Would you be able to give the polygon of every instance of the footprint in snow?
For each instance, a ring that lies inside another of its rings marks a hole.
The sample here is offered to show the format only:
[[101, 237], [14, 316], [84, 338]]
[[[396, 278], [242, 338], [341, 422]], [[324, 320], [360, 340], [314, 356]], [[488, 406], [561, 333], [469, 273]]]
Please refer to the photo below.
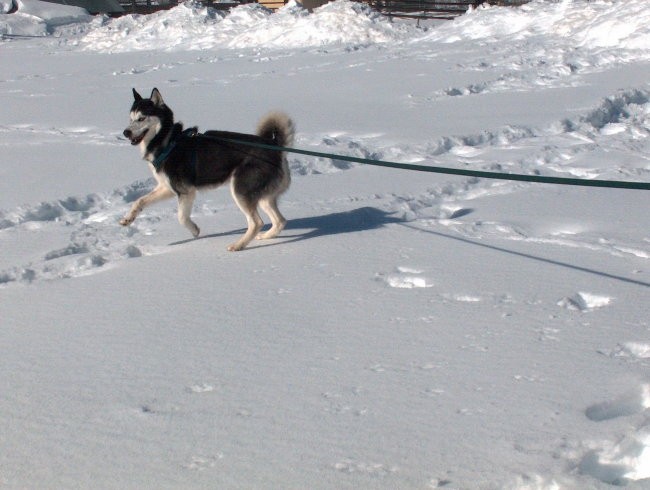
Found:
[[576, 310], [582, 312], [587, 312], [607, 306], [611, 303], [612, 299], [611, 297], [584, 292], [579, 292], [571, 296], [566, 297], [558, 301], [557, 304], [562, 307], [569, 310]]
[[[624, 486], [631, 482], [650, 478], [650, 427], [648, 418], [639, 426], [629, 425], [628, 432], [614, 441], [602, 441], [590, 444], [591, 448], [582, 458], [578, 467], [581, 473], [591, 476], [605, 483], [618, 486]], [[589, 419], [596, 422], [600, 422], [623, 416], [629, 416], [641, 413], [650, 407], [650, 385], [645, 384], [635, 391], [613, 400], [593, 405], [586, 410], [586, 414]]]
[[215, 467], [219, 461], [223, 459], [224, 457], [223, 453], [219, 453], [215, 456], [193, 456], [190, 462], [183, 466], [187, 469], [195, 471], [201, 471]]
[[201, 383], [203, 384], [196, 384], [191, 386], [186, 390], [190, 393], [206, 393], [214, 391], [215, 387], [211, 385], [206, 383]]
[[643, 412], [645, 409], [650, 408], [650, 385], [645, 384], [640, 387], [613, 400], [609, 400], [592, 405], [586, 409], [585, 414], [590, 420], [598, 422], [635, 414]]
[[[99, 271], [108, 269], [111, 264], [126, 259], [141, 257], [144, 253], [141, 248], [131, 243], [130, 237], [137, 233], [135, 228], [124, 230], [115, 224], [124, 209], [122, 202], [127, 204], [149, 191], [153, 183], [149, 180], [145, 182], [139, 181], [105, 195], [89, 194], [83, 197], [70, 196], [64, 199], [18, 207], [7, 211], [0, 210], [0, 232], [25, 235], [25, 240], [29, 240], [32, 233], [49, 233], [69, 236], [68, 244], [45, 252], [40, 257], [27, 253], [12, 266], [5, 270], [0, 270], [0, 286], [12, 283], [29, 283], [40, 280], [51, 280], [89, 275]], [[19, 250], [9, 250], [10, 255], [22, 256]]]
[[427, 277], [423, 276], [421, 270], [409, 267], [397, 267], [395, 273], [386, 274], [380, 273], [376, 274], [377, 280], [380, 280], [390, 287], [395, 288], [409, 289], [414, 288], [425, 288], [432, 287], [433, 283]]
[[441, 296], [444, 300], [457, 302], [464, 303], [475, 303], [482, 302], [483, 298], [479, 296], [468, 294], [452, 294], [446, 293]]
[[640, 342], [624, 342], [618, 344], [615, 349], [604, 349], [598, 350], [599, 353], [613, 358], [626, 358], [634, 360], [650, 359], [650, 343]]
[[332, 465], [334, 469], [342, 473], [351, 474], [355, 473], [376, 476], [387, 476], [399, 472], [399, 467], [379, 463], [370, 463], [349, 459], [345, 459]]

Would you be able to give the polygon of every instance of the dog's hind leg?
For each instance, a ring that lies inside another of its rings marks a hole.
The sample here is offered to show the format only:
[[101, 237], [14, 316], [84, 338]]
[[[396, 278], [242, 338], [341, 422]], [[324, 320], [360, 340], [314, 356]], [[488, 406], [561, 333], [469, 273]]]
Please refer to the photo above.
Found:
[[126, 226], [130, 225], [136, 218], [144, 208], [156, 202], [173, 197], [174, 193], [167, 187], [159, 185], [146, 195], [136, 200], [128, 214], [123, 217], [120, 221], [120, 225]]
[[263, 226], [263, 222], [257, 210], [257, 202], [252, 202], [237, 194], [232, 185], [231, 189], [233, 197], [238, 206], [246, 217], [248, 227], [244, 235], [236, 242], [228, 246], [228, 251], [239, 251], [245, 248], [258, 233]]
[[277, 204], [277, 196], [270, 196], [260, 200], [259, 204], [263, 211], [269, 216], [272, 225], [270, 229], [263, 233], [259, 233], [256, 238], [259, 239], [268, 239], [275, 238], [284, 228], [286, 224], [286, 220], [279, 210]]
[[200, 231], [199, 227], [191, 220], [191, 211], [196, 195], [196, 190], [190, 190], [192, 191], [178, 195], [178, 221], [189, 230], [195, 238], [199, 235]]

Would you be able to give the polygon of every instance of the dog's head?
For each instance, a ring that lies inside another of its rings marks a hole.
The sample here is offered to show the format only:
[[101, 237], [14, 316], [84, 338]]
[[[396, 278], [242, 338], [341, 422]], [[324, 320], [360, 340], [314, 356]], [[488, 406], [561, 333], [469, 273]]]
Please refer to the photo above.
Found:
[[173, 113], [165, 104], [161, 95], [157, 88], [154, 88], [149, 99], [145, 99], [133, 88], [134, 101], [130, 111], [130, 123], [123, 133], [125, 137], [129, 139], [132, 145], [138, 145], [144, 142], [144, 148], [153, 139], [163, 126], [173, 124]]

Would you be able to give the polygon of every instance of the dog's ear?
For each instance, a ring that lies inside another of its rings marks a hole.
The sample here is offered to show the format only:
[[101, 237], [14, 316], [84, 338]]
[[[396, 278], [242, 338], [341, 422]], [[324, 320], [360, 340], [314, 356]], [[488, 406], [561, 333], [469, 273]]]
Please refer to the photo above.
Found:
[[152, 91], [150, 98], [154, 104], [154, 105], [159, 107], [164, 105], [164, 102], [162, 97], [158, 89], [154, 88]]
[[134, 98], [136, 102], [142, 100], [142, 97], [134, 88], [132, 89]]

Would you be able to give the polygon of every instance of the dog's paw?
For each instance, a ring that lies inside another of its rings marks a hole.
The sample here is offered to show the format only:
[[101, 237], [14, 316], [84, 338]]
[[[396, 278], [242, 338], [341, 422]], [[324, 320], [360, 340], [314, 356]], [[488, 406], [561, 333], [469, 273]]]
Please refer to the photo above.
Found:
[[233, 244], [232, 244], [227, 247], [227, 250], [232, 252], [235, 251], [240, 251], [244, 249], [245, 247], [246, 246], [239, 243], [235, 243]]
[[276, 238], [284, 228], [287, 220], [283, 220], [279, 222], [274, 224], [265, 232], [261, 232], [257, 234], [255, 238], [258, 240], [266, 240]]
[[124, 216], [119, 222], [120, 225], [124, 226], [128, 226], [133, 223], [133, 222], [135, 218], [130, 216]]
[[262, 233], [260, 233], [256, 236], [256, 240], [266, 240], [270, 239], [275, 238], [279, 235], [279, 230], [276, 230], [272, 228], [267, 231]]

